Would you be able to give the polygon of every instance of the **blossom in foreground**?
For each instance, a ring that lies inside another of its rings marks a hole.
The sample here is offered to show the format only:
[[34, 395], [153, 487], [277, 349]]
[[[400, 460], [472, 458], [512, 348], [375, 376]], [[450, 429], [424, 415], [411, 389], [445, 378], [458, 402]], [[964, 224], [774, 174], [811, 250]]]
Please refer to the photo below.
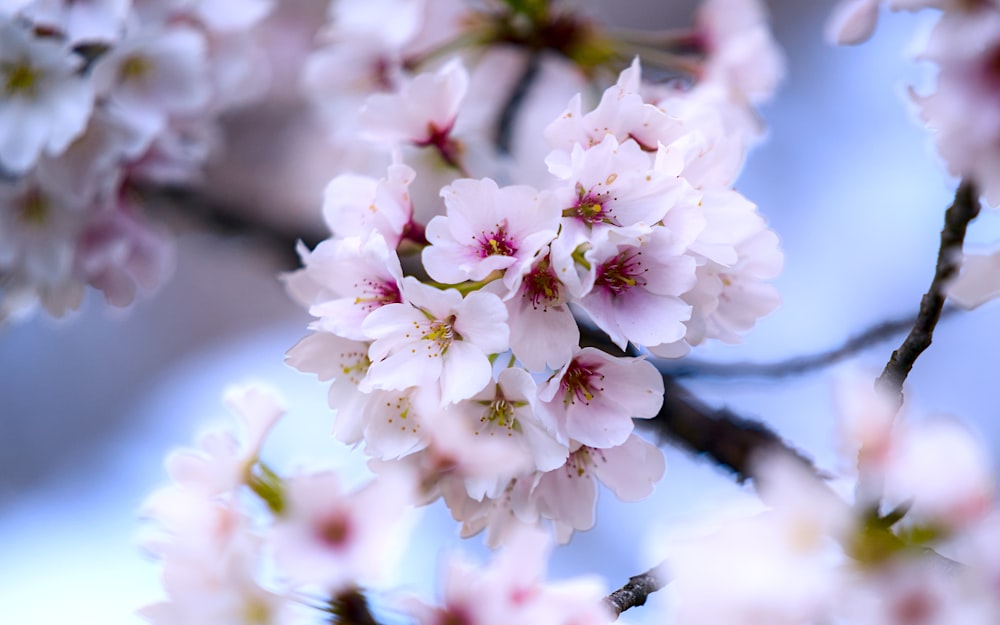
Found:
[[94, 92], [92, 85], [78, 74], [82, 60], [71, 52], [65, 44], [53, 39], [37, 36], [20, 23], [0, 16], [0, 142], [0, 167], [12, 173], [23, 174], [31, 168], [43, 152], [52, 155], [60, 153], [84, 131], [93, 106]]
[[382, 306], [367, 316], [362, 325], [363, 332], [373, 341], [369, 350], [371, 365], [360, 387], [362, 391], [377, 389], [401, 390], [415, 386], [440, 385], [442, 402], [449, 404], [469, 397], [483, 389], [491, 378], [491, 367], [488, 356], [508, 350], [509, 334], [506, 309], [496, 295], [476, 291], [464, 297], [455, 289], [440, 290], [408, 277], [403, 282], [403, 303]]
[[558, 583], [545, 581], [545, 566], [551, 546], [549, 536], [537, 530], [524, 529], [516, 533], [487, 567], [478, 567], [454, 556], [448, 559], [444, 575], [442, 597], [439, 605], [428, 605], [414, 600], [403, 606], [422, 625], [442, 625], [453, 623], [468, 625], [500, 625], [514, 622], [525, 625], [596, 625], [608, 622], [609, 614], [602, 601], [604, 592], [600, 583], [593, 578], [580, 578]]
[[358, 586], [382, 585], [392, 580], [408, 534], [409, 524], [404, 517], [413, 499], [413, 483], [407, 474], [389, 472], [381, 474], [378, 479], [355, 491], [347, 492], [341, 484], [340, 478], [332, 471], [295, 476], [287, 481], [286, 503], [274, 525], [271, 539], [277, 565], [296, 582], [317, 585], [325, 592], [332, 594]]

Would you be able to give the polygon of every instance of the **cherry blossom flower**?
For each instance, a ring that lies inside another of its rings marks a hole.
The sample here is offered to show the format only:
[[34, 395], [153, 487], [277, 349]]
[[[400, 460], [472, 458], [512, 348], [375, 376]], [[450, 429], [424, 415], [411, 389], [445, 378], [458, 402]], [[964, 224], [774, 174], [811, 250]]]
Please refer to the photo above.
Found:
[[628, 68], [621, 72], [616, 85], [605, 90], [598, 105], [591, 111], [584, 114], [581, 110], [581, 95], [574, 96], [565, 112], [545, 128], [545, 136], [551, 146], [558, 151], [570, 153], [577, 144], [585, 150], [602, 143], [607, 135], [613, 136], [620, 144], [631, 138], [645, 150], [654, 151], [659, 143], [668, 144], [683, 135], [684, 129], [680, 121], [659, 106], [646, 102], [640, 93], [641, 75], [640, 61], [637, 57]]
[[450, 409], [464, 422], [473, 437], [496, 440], [505, 446], [509, 459], [504, 461], [483, 484], [468, 488], [469, 496], [481, 500], [483, 496], [496, 497], [511, 479], [519, 474], [534, 471], [549, 471], [563, 464], [568, 453], [567, 446], [557, 441], [554, 433], [550, 432], [537, 414], [537, 391], [535, 383], [527, 372], [518, 368], [507, 368], [500, 372], [496, 382], [469, 399], [457, 403]]
[[324, 192], [323, 216], [331, 232], [340, 237], [356, 236], [365, 239], [373, 232], [378, 232], [393, 249], [397, 247], [411, 222], [413, 210], [409, 194], [409, 185], [414, 181], [415, 171], [406, 165], [396, 164], [389, 167], [386, 177], [380, 180], [355, 174], [341, 174], [330, 181]]
[[480, 180], [460, 179], [441, 190], [448, 214], [433, 218], [427, 226], [426, 235], [430, 245], [424, 249], [422, 256], [425, 269], [433, 279], [446, 283], [483, 280], [494, 271], [504, 271], [504, 284], [512, 291], [518, 288], [521, 278], [543, 246], [555, 238], [559, 226], [560, 210], [549, 194], [541, 194], [529, 186], [514, 186], [499, 188], [492, 179]]
[[550, 171], [566, 183], [555, 191], [563, 211], [563, 231], [560, 236], [574, 247], [585, 239], [597, 240], [611, 230], [623, 236], [635, 236], [649, 232], [650, 228], [662, 219], [681, 196], [683, 182], [678, 179], [680, 162], [673, 164], [665, 155], [653, 161], [634, 140], [627, 140], [620, 145], [614, 135], [608, 135], [597, 145], [586, 150], [576, 144], [567, 162], [557, 158], [559, 152], [554, 152], [546, 161]]
[[207, 70], [206, 41], [202, 33], [192, 28], [183, 26], [172, 26], [157, 30], [131, 34], [98, 60], [92, 70], [94, 83], [98, 93], [107, 99], [106, 105], [113, 113], [150, 138], [162, 132], [171, 116], [192, 114], [204, 108], [209, 102], [211, 91]]
[[672, 232], [663, 227], [654, 227], [650, 233], [637, 239], [619, 241], [614, 237], [593, 248], [587, 259], [596, 267], [593, 287], [577, 303], [618, 347], [624, 349], [629, 341], [646, 347], [677, 341], [686, 333], [684, 322], [691, 317], [691, 307], [679, 297], [692, 288], [696, 283], [695, 259], [684, 254], [683, 241], [679, 245]]
[[361, 114], [361, 122], [369, 133], [381, 140], [393, 143], [406, 143], [435, 147], [446, 160], [457, 157], [454, 144], [449, 136], [468, 86], [468, 74], [460, 62], [454, 61], [445, 65], [437, 72], [418, 75], [397, 94], [376, 94], [369, 98]]
[[551, 376], [540, 389], [539, 396], [562, 441], [575, 440], [590, 447], [601, 448], [615, 447], [624, 443], [633, 429], [632, 418], [653, 418], [660, 408], [663, 400], [663, 380], [653, 365], [641, 358], [617, 358], [589, 346], [578, 351], [567, 365]]
[[35, 36], [19, 23], [0, 17], [0, 85], [3, 95], [0, 99], [0, 166], [13, 173], [22, 174], [29, 170], [43, 152], [50, 155], [61, 154], [84, 130], [93, 107], [94, 93], [89, 82], [77, 74], [82, 60], [70, 52], [66, 45], [53, 39]]
[[394, 573], [395, 562], [401, 555], [413, 517], [406, 513], [413, 498], [411, 481], [401, 472], [386, 472], [357, 491], [345, 492], [337, 475], [331, 472], [300, 475], [287, 481], [287, 507], [275, 523], [270, 537], [277, 563], [285, 574], [299, 582], [320, 585], [325, 591], [334, 593], [360, 585], [379, 585], [390, 580]]
[[197, 450], [183, 450], [174, 452], [166, 458], [167, 470], [174, 482], [184, 488], [210, 496], [232, 491], [247, 481], [252, 464], [256, 462], [261, 447], [267, 434], [285, 412], [274, 392], [257, 386], [231, 388], [226, 393], [225, 400], [230, 409], [240, 421], [244, 432], [244, 440], [240, 443], [229, 428], [208, 432], [200, 438]]
[[463, 298], [455, 289], [441, 290], [423, 284], [410, 276], [403, 281], [403, 303], [385, 305], [369, 314], [361, 326], [365, 334], [374, 341], [369, 350], [371, 365], [361, 385], [361, 390], [386, 389], [401, 390], [414, 386], [440, 384], [442, 402], [448, 404], [470, 397], [484, 388], [491, 378], [491, 367], [487, 356], [508, 350], [509, 332], [506, 309], [498, 297], [490, 293], [474, 292]]
[[622, 445], [603, 448], [596, 448], [576, 443], [563, 466], [538, 476], [531, 496], [542, 516], [554, 521], [560, 542], [567, 542], [575, 530], [588, 530], [594, 526], [597, 495], [597, 481], [606, 484], [621, 501], [638, 501], [648, 496], [664, 475], [665, 462], [661, 451], [635, 434], [630, 434]]
[[402, 279], [402, 271], [396, 253], [387, 247], [385, 240], [375, 232], [366, 241], [358, 238], [334, 239], [321, 242], [315, 250], [304, 257], [305, 269], [299, 271], [304, 274], [287, 276], [290, 286], [296, 281], [308, 280], [318, 284], [321, 291], [313, 300], [309, 313], [318, 318], [315, 328], [356, 340], [363, 340], [367, 337], [361, 329], [362, 323], [371, 312], [383, 306], [401, 302], [400, 286]]
[[481, 568], [455, 557], [449, 558], [444, 575], [442, 605], [430, 606], [412, 600], [403, 606], [422, 625], [442, 625], [446, 623], [462, 623], [468, 625], [490, 625], [513, 622], [529, 625], [544, 624], [587, 625], [607, 622], [609, 615], [602, 603], [603, 587], [592, 578], [579, 578], [565, 582], [546, 583], [544, 566], [550, 547], [548, 536], [540, 531], [525, 529], [515, 533], [506, 546], [487, 567]]
[[572, 356], [579, 342], [579, 328], [568, 305], [569, 297], [567, 286], [557, 278], [550, 252], [543, 251], [522, 278], [520, 288], [506, 299], [510, 329], [510, 346], [515, 357], [531, 371], [543, 371], [547, 366], [557, 369], [566, 364]]
[[255, 575], [261, 556], [261, 541], [249, 532], [249, 519], [236, 508], [216, 501], [209, 501], [183, 491], [161, 491], [153, 501], [148, 502], [146, 510], [162, 522], [171, 533], [168, 540], [147, 542], [147, 546], [163, 560], [163, 584], [167, 600], [142, 607], [138, 613], [156, 625], [171, 625], [179, 622], [201, 625], [223, 622], [239, 625], [280, 625], [290, 622], [288, 604], [285, 598], [261, 586]]
[[89, 0], [85, 2], [77, 2], [70, 0], [31, 0], [21, 13], [36, 24], [45, 26], [64, 35], [72, 42], [117, 41], [124, 26], [130, 6], [130, 0]]
[[699, 8], [696, 20], [708, 54], [701, 78], [704, 82], [724, 85], [735, 99], [757, 104], [767, 100], [771, 97], [785, 72], [785, 58], [774, 40], [767, 23], [767, 7], [761, 0], [705, 0]]
[[979, 10], [967, 12], [948, 12], [943, 15], [932, 32], [922, 57], [939, 65], [936, 90], [928, 95], [911, 94], [919, 109], [920, 116], [933, 132], [938, 149], [954, 175], [968, 177], [976, 181], [983, 196], [990, 206], [1000, 206], [1000, 178], [997, 173], [1000, 162], [1000, 106], [1000, 72], [997, 61], [1000, 56], [1000, 12], [994, 7], [983, 7]]

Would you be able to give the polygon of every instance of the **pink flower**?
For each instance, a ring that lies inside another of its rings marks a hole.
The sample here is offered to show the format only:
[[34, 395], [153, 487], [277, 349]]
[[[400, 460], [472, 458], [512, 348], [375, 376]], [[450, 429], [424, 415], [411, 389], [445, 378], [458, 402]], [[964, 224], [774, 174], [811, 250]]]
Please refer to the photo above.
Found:
[[653, 418], [660, 408], [663, 400], [663, 380], [653, 365], [641, 358], [617, 358], [594, 348], [580, 349], [566, 366], [551, 376], [539, 391], [539, 396], [562, 441], [575, 440], [590, 447], [601, 448], [614, 447], [623, 444], [633, 430], [632, 418]]
[[470, 397], [484, 388], [492, 377], [489, 355], [508, 350], [509, 332], [506, 309], [498, 297], [490, 293], [474, 292], [463, 298], [455, 289], [442, 290], [423, 284], [410, 276], [403, 280], [403, 303], [385, 305], [369, 314], [362, 325], [363, 332], [374, 341], [369, 350], [371, 365], [360, 387], [365, 392], [375, 389], [401, 390], [415, 386], [440, 385], [442, 403], [449, 404]]
[[91, 84], [78, 74], [82, 60], [69, 50], [68, 46], [54, 38], [36, 36], [18, 22], [0, 16], [0, 92], [4, 93], [0, 101], [0, 166], [15, 173], [23, 173], [32, 167], [42, 153], [53, 155], [63, 152], [85, 129], [93, 107], [94, 96]]
[[527, 186], [514, 186], [499, 188], [492, 179], [480, 180], [460, 179], [441, 190], [448, 214], [433, 218], [427, 226], [426, 235], [430, 245], [424, 249], [422, 259], [427, 272], [433, 279], [446, 283], [457, 283], [469, 280], [482, 280], [495, 271], [504, 271], [504, 283], [509, 289], [516, 290], [522, 277], [541, 248], [555, 237], [559, 226], [560, 210], [551, 197]]
[[275, 523], [271, 537], [276, 561], [283, 572], [298, 582], [320, 584], [325, 591], [334, 593], [358, 585], [381, 584], [391, 578], [396, 560], [400, 557], [408, 534], [410, 518], [405, 514], [413, 500], [412, 483], [401, 473], [382, 473], [378, 479], [351, 493], [345, 492], [334, 472], [301, 475], [287, 481], [287, 508]]

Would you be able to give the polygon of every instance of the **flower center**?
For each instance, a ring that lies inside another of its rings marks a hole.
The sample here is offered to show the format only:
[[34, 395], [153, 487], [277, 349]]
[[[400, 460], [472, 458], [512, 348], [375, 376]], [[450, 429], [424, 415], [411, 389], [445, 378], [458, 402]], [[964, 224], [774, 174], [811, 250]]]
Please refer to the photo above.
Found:
[[365, 295], [356, 297], [354, 301], [355, 305], [362, 305], [368, 312], [385, 305], [402, 302], [401, 294], [398, 287], [394, 281], [378, 281], [365, 279], [362, 286]]
[[514, 241], [509, 236], [504, 225], [497, 224], [495, 233], [489, 234], [483, 232], [479, 242], [480, 244], [479, 254], [480, 258], [485, 258], [489, 256], [513, 256], [517, 253], [517, 248]]
[[125, 59], [119, 69], [119, 75], [122, 82], [138, 81], [144, 79], [152, 72], [154, 65], [151, 60], [144, 56], [134, 55]]
[[436, 342], [440, 354], [445, 353], [453, 340], [462, 338], [454, 331], [453, 325], [456, 319], [455, 315], [451, 315], [446, 320], [433, 320], [430, 324], [427, 332], [420, 339]]
[[598, 267], [594, 286], [601, 286], [609, 290], [615, 295], [620, 295], [636, 286], [645, 286], [645, 280], [641, 277], [646, 270], [640, 259], [642, 252], [625, 251]]
[[596, 393], [601, 392], [605, 389], [599, 385], [605, 376], [600, 373], [598, 364], [587, 366], [574, 359], [568, 367], [561, 382], [561, 386], [564, 394], [564, 404], [571, 404], [577, 401], [587, 404], [594, 399]]
[[540, 305], [546, 307], [553, 305], [559, 299], [560, 291], [560, 283], [550, 266], [549, 259], [547, 256], [524, 277], [524, 297], [531, 301], [533, 308], [537, 309]]
[[605, 207], [606, 196], [599, 196], [585, 190], [581, 184], [577, 183], [577, 189], [578, 200], [575, 205], [563, 210], [562, 217], [575, 218], [590, 226], [600, 223], [611, 225], [619, 225]]
[[13, 96], [22, 94], [28, 97], [33, 97], [36, 93], [38, 85], [39, 75], [32, 66], [23, 61], [12, 65], [8, 64], [0, 65], [0, 71], [4, 76], [4, 93], [8, 96]]
[[37, 192], [30, 192], [25, 199], [18, 214], [19, 221], [27, 226], [39, 227], [45, 224], [50, 213], [50, 208], [49, 204], [43, 196]]
[[318, 534], [322, 543], [334, 548], [341, 548], [347, 543], [352, 532], [351, 525], [348, 518], [342, 514], [338, 513], [325, 521], [318, 529]]

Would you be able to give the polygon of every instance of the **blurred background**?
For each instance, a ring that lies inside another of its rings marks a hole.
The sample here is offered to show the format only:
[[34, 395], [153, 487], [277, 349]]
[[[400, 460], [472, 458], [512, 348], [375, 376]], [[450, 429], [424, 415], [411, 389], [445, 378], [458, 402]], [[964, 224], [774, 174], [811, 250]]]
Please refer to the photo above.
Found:
[[[157, 567], [136, 548], [137, 510], [145, 496], [166, 481], [161, 459], [173, 447], [191, 444], [198, 430], [228, 418], [219, 398], [225, 385], [265, 379], [288, 397], [289, 417], [266, 452], [285, 468], [294, 459], [358, 466], [326, 437], [331, 423], [323, 386], [283, 365], [283, 353], [305, 334], [309, 316], [286, 296], [276, 274], [290, 268], [290, 254], [253, 237], [223, 236], [190, 228], [178, 237], [175, 274], [159, 292], [122, 311], [109, 309], [97, 296], [88, 297], [81, 311], [57, 322], [42, 316], [0, 330], [0, 620], [6, 623], [139, 623], [134, 609], [159, 597]], [[709, 345], [693, 355], [717, 361], [771, 361], [827, 349], [878, 322], [914, 313], [932, 274], [940, 227], [954, 187], [904, 100], [905, 85], [926, 83], [925, 72], [908, 58], [914, 37], [926, 29], [926, 16], [886, 15], [873, 41], [859, 48], [838, 49], [824, 43], [823, 30], [830, 6], [822, 2], [770, 0], [774, 31], [788, 58], [788, 74], [774, 101], [763, 109], [770, 136], [752, 155], [736, 187], [759, 207], [783, 241], [787, 267], [776, 282], [785, 303], [736, 346]], [[597, 573], [613, 588], [656, 562], [657, 536], [668, 527], [691, 519], [742, 488], [711, 465], [667, 447], [667, 476], [651, 500], [625, 506], [604, 493], [596, 529], [579, 535], [555, 557], [555, 575]], [[296, 104], [286, 95], [234, 119], [239, 149], [212, 173], [217, 187], [284, 224], [290, 231], [316, 223], [329, 162], [309, 127], [295, 126]], [[990, 390], [1000, 367], [1000, 319], [996, 303], [946, 319], [910, 377], [908, 396], [913, 414], [940, 412], [958, 415], [979, 431], [997, 456], [1000, 452], [1000, 409]], [[788, 379], [693, 379], [688, 385], [706, 401], [767, 422], [825, 468], [836, 467], [832, 401], [835, 381], [853, 372], [874, 379], [901, 336], [834, 367]], [[689, 24], [695, 2], [590, 3], [603, 18], [626, 27], [665, 27]], [[427, 588], [439, 547], [459, 543], [444, 510], [430, 509], [407, 578]], [[985, 249], [1000, 238], [1000, 220], [987, 212], [970, 228], [970, 245]], [[629, 622], [655, 622], [664, 596], [656, 596], [650, 605], [625, 615]], [[247, 136], [251, 127], [275, 135]], [[293, 30], [288, 40], [303, 45]], [[301, 447], [306, 432], [312, 448]]]

